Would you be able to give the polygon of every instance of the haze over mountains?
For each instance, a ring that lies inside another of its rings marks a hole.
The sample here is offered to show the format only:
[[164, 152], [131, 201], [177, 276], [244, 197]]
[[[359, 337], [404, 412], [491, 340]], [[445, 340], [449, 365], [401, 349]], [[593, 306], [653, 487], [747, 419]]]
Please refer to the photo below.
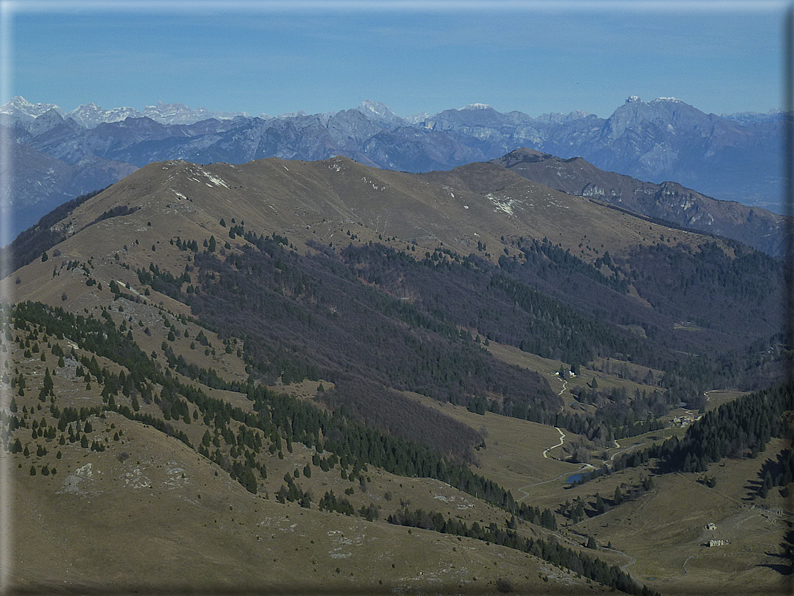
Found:
[[0, 125], [7, 127], [14, 142], [14, 173], [11, 190], [17, 232], [27, 227], [54, 206], [76, 196], [107, 186], [150, 162], [179, 158], [199, 163], [224, 162], [237, 164], [267, 157], [313, 160], [342, 155], [379, 168], [418, 172], [445, 170], [463, 164], [497, 158], [523, 146], [565, 158], [582, 157], [597, 167], [655, 183], [674, 181], [717, 199], [728, 199], [776, 210], [780, 195], [780, 113], [722, 115], [706, 114], [675, 98], [661, 98], [645, 103], [633, 95], [607, 119], [578, 111], [567, 114], [545, 114], [534, 118], [520, 112], [501, 113], [483, 104], [406, 118], [397, 117], [385, 104], [366, 101], [356, 108], [333, 113], [309, 115], [302, 112], [274, 117], [209, 111], [176, 104], [160, 104], [138, 111], [131, 108], [103, 109], [90, 103], [68, 113], [53, 104], [32, 104], [18, 97], [0, 108]]

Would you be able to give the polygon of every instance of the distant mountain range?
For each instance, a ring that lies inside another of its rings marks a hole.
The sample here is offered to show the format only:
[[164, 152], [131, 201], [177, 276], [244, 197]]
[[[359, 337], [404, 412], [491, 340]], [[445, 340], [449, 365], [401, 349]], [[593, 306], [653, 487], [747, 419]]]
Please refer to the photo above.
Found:
[[122, 121], [128, 118], [139, 118], [146, 117], [164, 124], [191, 124], [208, 119], [232, 119], [236, 117], [248, 117], [248, 113], [212, 112], [204, 108], [192, 109], [185, 105], [176, 103], [166, 104], [159, 102], [153, 106], [146, 106], [142, 112], [130, 107], [122, 107], [106, 110], [93, 103], [84, 104], [68, 113], [56, 105], [43, 103], [33, 104], [18, 96], [0, 108], [0, 114], [14, 123], [29, 123], [52, 110], [63, 118], [72, 120], [83, 127], [91, 129], [103, 123], [110, 123]]
[[13, 176], [4, 176], [15, 217], [14, 234], [26, 228], [54, 207], [74, 197], [113, 184], [136, 169], [156, 161], [182, 159], [200, 163], [224, 162], [237, 164], [268, 157], [314, 161], [340, 154], [370, 166], [413, 172], [450, 169], [467, 163], [495, 159], [523, 146], [564, 158], [580, 157], [599, 168], [657, 184], [671, 180], [717, 198], [778, 211], [781, 188], [781, 113], [721, 115], [706, 114], [675, 98], [661, 98], [645, 103], [633, 95], [607, 119], [579, 111], [563, 114], [545, 114], [535, 118], [516, 111], [503, 114], [482, 103], [403, 119], [382, 103], [366, 101], [354, 109], [310, 116], [302, 112], [274, 117], [193, 109], [180, 104], [158, 104], [139, 111], [132, 108], [103, 109], [90, 103], [67, 113], [54, 104], [31, 104], [19, 96], [0, 108], [0, 126], [6, 127], [13, 141]]

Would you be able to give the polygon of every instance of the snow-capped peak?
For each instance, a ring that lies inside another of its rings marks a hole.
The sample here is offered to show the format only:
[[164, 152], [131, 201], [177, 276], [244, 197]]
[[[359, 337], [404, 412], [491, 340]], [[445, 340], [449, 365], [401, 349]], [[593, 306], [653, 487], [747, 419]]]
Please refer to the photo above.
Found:
[[467, 110], [473, 110], [492, 109], [491, 105], [480, 103], [474, 103], [458, 109], [458, 111]]
[[110, 110], [106, 110], [90, 101], [88, 104], [82, 104], [66, 115], [84, 128], [94, 128], [100, 124], [105, 123], [119, 122], [124, 120], [129, 117], [140, 117], [140, 113], [133, 108], [127, 107], [115, 108]]
[[248, 114], [244, 112], [214, 112], [202, 107], [194, 109], [179, 103], [165, 103], [159, 100], [156, 106], [146, 106], [143, 111], [142, 115], [164, 124], [192, 124], [203, 120], [207, 120], [212, 118], [220, 120], [233, 119], [238, 116], [248, 117]]
[[65, 112], [58, 106], [54, 104], [39, 103], [35, 104], [29, 102], [21, 96], [15, 96], [12, 100], [0, 107], [0, 113], [35, 118], [53, 109], [62, 116]]
[[377, 102], [367, 99], [366, 99], [358, 106], [357, 110], [367, 116], [376, 120], [389, 123], [401, 120], [387, 105], [381, 102]]
[[627, 104], [632, 103], [641, 102], [641, 100], [639, 96], [635, 95], [631, 95], [626, 101], [625, 103]]
[[15, 96], [13, 99], [3, 106], [3, 108], [7, 107], [13, 107], [17, 109], [23, 110], [32, 108], [34, 105], [21, 96]]
[[659, 102], [668, 102], [679, 103], [683, 103], [681, 100], [674, 97], [660, 97], [655, 99], [650, 103]]
[[359, 111], [365, 111], [374, 113], [380, 115], [391, 112], [390, 108], [385, 104], [381, 102], [378, 102], [366, 99], [359, 105]]
[[244, 112], [240, 113], [224, 112], [212, 112], [204, 108], [192, 109], [184, 104], [174, 103], [167, 104], [159, 100], [156, 105], [147, 105], [142, 112], [130, 107], [120, 107], [107, 110], [91, 102], [80, 106], [66, 115], [85, 128], [94, 128], [100, 124], [107, 123], [119, 122], [129, 118], [139, 118], [146, 117], [163, 124], [190, 124], [211, 118], [222, 119], [232, 119], [238, 116], [249, 116]]

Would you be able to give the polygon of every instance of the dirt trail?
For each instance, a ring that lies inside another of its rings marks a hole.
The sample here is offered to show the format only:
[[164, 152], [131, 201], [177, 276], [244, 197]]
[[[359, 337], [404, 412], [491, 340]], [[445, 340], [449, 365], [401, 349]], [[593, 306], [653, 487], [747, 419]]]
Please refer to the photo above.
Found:
[[[613, 461], [615, 457], [621, 454], [632, 450], [638, 447], [646, 446], [647, 442], [646, 442], [635, 444], [617, 451], [610, 456], [609, 462]], [[617, 441], [615, 441], [617, 448], [620, 445], [617, 445]]]
[[[518, 488], [516, 492], [523, 493], [516, 501], [520, 502], [527, 497], [529, 493], [524, 489], [544, 484], [555, 482], [574, 474], [582, 473], [588, 470], [597, 469], [590, 464], [583, 464], [579, 470], [565, 472], [554, 478], [547, 480], [534, 483]], [[556, 427], [555, 428], [560, 435], [560, 442], [544, 450], [542, 454], [544, 458], [549, 459], [547, 453], [551, 450], [560, 447], [564, 444], [565, 434], [560, 428]]]
[[564, 442], [565, 435], [560, 428], [556, 427], [554, 428], [559, 432], [560, 436], [560, 441], [559, 443], [544, 450], [542, 454], [544, 458], [548, 459], [547, 453], [551, 450], [563, 446]]
[[632, 557], [626, 553], [622, 551], [616, 551], [630, 559], [630, 562], [620, 567], [620, 568], [623, 572], [629, 574], [626, 570], [629, 566], [634, 564], [635, 562], [636, 564], [636, 558]]
[[686, 563], [692, 558], [696, 556], [697, 555], [691, 555], [687, 557], [683, 564], [683, 570], [685, 575], [687, 574]]
[[[528, 494], [524, 489], [548, 483], [555, 482], [563, 478], [566, 478], [572, 474], [579, 473], [589, 469], [595, 469], [589, 464], [584, 464], [582, 468], [576, 472], [566, 472], [554, 478], [547, 480], [527, 485], [516, 490], [520, 493], [524, 494], [516, 500], [519, 502], [526, 498]], [[565, 434], [559, 427], [555, 427], [560, 436], [560, 442], [542, 451], [542, 454], [545, 459], [549, 459], [548, 452], [564, 445]], [[563, 386], [558, 395], [561, 396], [567, 387], [567, 380], [561, 379]]]
[[[542, 452], [544, 458], [548, 459], [547, 453], [551, 450], [563, 446], [564, 442], [565, 435], [560, 428], [556, 427], [554, 428], [559, 432], [560, 436], [560, 442], [553, 446], [548, 448]], [[561, 396], [566, 389], [567, 385], [567, 380], [560, 378], [562, 380], [563, 386], [557, 396]]]

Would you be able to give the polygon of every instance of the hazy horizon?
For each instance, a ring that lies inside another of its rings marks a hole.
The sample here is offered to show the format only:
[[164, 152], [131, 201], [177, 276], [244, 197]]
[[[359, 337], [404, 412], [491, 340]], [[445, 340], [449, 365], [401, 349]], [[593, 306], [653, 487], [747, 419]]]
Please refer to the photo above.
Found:
[[273, 2], [202, 3], [126, 1], [119, 6], [87, 1], [55, 3], [32, 0], [10, 6], [5, 16], [4, 75], [0, 104], [19, 94], [32, 103], [55, 103], [68, 112], [90, 101], [106, 109], [175, 103], [211, 110], [275, 116], [290, 112], [327, 113], [355, 107], [365, 99], [384, 103], [403, 118], [482, 102], [501, 112], [520, 111], [532, 116], [581, 110], [607, 118], [629, 95], [650, 99], [673, 96], [707, 113], [765, 112], [782, 107], [783, 4], [761, 2], [743, 8], [737, 3], [624, 2], [551, 4], [546, 2], [468, 3], [362, 2], [298, 2], [289, 6]]

